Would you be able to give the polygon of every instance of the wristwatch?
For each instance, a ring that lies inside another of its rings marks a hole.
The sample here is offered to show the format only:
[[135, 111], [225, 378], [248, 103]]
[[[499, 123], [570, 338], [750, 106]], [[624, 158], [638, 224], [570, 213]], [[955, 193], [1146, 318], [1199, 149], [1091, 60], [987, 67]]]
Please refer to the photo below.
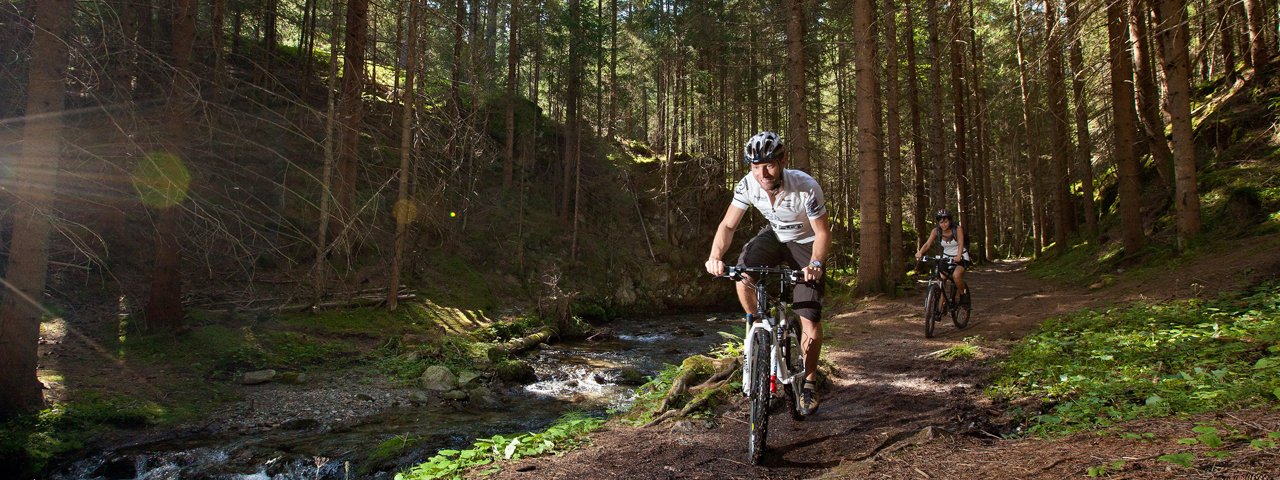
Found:
[[810, 266], [821, 269], [825, 268], [822, 262], [816, 260], [812, 260], [814, 261], [811, 261]]

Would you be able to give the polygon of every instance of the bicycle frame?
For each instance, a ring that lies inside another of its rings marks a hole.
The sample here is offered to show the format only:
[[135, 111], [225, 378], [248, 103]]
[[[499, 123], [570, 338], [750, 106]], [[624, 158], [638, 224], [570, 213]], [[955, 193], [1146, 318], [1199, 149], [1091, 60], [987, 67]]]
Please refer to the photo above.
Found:
[[[932, 264], [932, 271], [929, 281], [929, 285], [937, 283], [939, 287], [939, 294], [946, 300], [948, 309], [955, 309], [955, 282], [951, 270], [943, 268], [943, 264], [953, 264], [954, 262], [951, 258], [944, 255], [926, 256], [922, 257], [922, 261]], [[952, 288], [947, 288], [947, 283], [951, 284]]]
[[[778, 384], [789, 385], [796, 384], [797, 379], [802, 379], [806, 373], [803, 367], [797, 372], [790, 372], [781, 347], [785, 338], [790, 321], [791, 304], [780, 297], [775, 303], [764, 281], [765, 276], [777, 276], [780, 294], [788, 286], [796, 283], [798, 271], [785, 268], [731, 267], [729, 277], [741, 277], [743, 273], [752, 273], [763, 274], [755, 284], [757, 303], [756, 321], [745, 330], [744, 347], [745, 358], [750, 359], [755, 351], [755, 335], [757, 331], [764, 330], [772, 340], [769, 345], [770, 371], [770, 394], [775, 397], [778, 393]], [[749, 395], [751, 391], [752, 366], [748, 360], [743, 366], [743, 393]]]

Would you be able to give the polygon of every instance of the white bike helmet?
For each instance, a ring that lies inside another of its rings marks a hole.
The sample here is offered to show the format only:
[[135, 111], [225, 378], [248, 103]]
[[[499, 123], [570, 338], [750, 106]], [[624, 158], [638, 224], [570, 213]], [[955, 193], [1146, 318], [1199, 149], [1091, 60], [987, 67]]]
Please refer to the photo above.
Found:
[[774, 161], [783, 155], [785, 148], [782, 139], [778, 134], [768, 131], [762, 131], [749, 139], [744, 147], [744, 160], [751, 164], [766, 163]]

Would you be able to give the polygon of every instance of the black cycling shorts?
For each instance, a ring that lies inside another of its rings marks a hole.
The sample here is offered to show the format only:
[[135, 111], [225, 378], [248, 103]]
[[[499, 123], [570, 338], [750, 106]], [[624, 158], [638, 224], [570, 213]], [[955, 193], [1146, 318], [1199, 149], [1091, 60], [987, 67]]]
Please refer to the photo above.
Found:
[[[770, 267], [784, 264], [793, 269], [800, 269], [809, 264], [812, 254], [812, 243], [780, 242], [770, 226], [766, 226], [744, 246], [738, 261], [739, 266]], [[820, 322], [825, 281], [825, 271], [824, 276], [817, 281], [796, 284], [793, 289], [793, 300], [792, 309], [798, 316]]]

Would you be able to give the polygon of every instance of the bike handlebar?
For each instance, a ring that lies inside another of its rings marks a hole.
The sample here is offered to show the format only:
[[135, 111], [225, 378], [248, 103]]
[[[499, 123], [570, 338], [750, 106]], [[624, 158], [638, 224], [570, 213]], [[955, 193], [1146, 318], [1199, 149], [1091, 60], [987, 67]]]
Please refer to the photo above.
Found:
[[925, 255], [920, 258], [920, 261], [925, 263], [929, 262], [945, 260], [949, 263], [954, 263], [954, 257], [950, 256], [942, 255], [937, 255], [931, 256]]
[[804, 272], [801, 270], [796, 270], [785, 267], [759, 267], [737, 266], [726, 266], [726, 274], [722, 277], [737, 280], [742, 280], [745, 274], [779, 275], [789, 284], [804, 283]]

